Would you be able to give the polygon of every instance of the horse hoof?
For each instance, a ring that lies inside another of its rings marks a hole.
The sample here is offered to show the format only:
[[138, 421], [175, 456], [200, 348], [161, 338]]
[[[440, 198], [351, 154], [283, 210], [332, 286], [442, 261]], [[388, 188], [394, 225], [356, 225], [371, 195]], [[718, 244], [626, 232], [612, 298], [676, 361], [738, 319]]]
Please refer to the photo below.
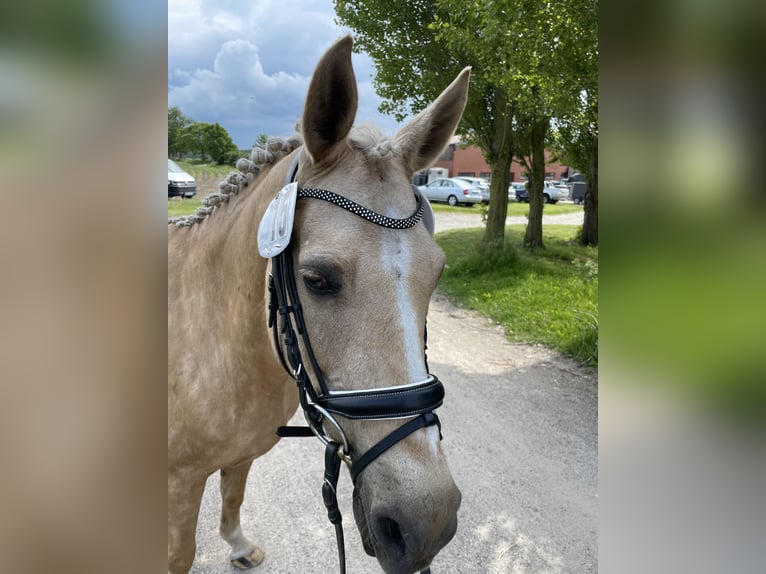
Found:
[[253, 568], [261, 563], [264, 558], [264, 552], [256, 546], [249, 555], [237, 558], [231, 560], [232, 565], [239, 569], [243, 570]]

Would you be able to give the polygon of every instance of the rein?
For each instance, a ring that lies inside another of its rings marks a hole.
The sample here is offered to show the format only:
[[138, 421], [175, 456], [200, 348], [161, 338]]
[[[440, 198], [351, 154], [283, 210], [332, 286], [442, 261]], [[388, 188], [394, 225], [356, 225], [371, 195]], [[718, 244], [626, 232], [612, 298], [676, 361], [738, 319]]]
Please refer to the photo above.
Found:
[[[434, 410], [443, 404], [444, 386], [435, 376], [429, 375], [426, 380], [398, 386], [356, 391], [331, 391], [327, 386], [313, 351], [305, 323], [297, 289], [288, 229], [286, 236], [286, 245], [274, 244], [280, 251], [271, 256], [272, 270], [269, 280], [269, 327], [272, 331], [274, 345], [284, 370], [297, 382], [300, 402], [308, 427], [281, 426], [276, 433], [281, 437], [295, 437], [316, 436], [325, 446], [325, 467], [322, 495], [330, 522], [335, 526], [341, 574], [345, 574], [345, 551], [341, 513], [338, 506], [336, 489], [342, 460], [348, 464], [353, 485], [368, 465], [390, 448], [417, 430], [435, 425], [441, 430], [440, 422]], [[426, 199], [416, 192], [418, 207], [411, 217], [401, 219], [391, 218], [376, 213], [344, 197], [325, 190], [312, 188], [300, 189], [295, 182], [298, 167], [298, 153], [289, 168], [285, 184], [294, 186], [295, 198], [312, 198], [327, 201], [382, 227], [401, 230], [411, 228], [422, 220], [432, 233], [433, 229], [432, 213]], [[361, 455], [352, 459], [347, 437], [334, 415], [353, 420], [410, 419]], [[316, 378], [316, 387], [305, 369], [299, 341], [302, 341], [312, 371]], [[327, 423], [339, 434], [341, 445], [332, 440], [324, 428]], [[431, 574], [428, 568], [420, 574]]]

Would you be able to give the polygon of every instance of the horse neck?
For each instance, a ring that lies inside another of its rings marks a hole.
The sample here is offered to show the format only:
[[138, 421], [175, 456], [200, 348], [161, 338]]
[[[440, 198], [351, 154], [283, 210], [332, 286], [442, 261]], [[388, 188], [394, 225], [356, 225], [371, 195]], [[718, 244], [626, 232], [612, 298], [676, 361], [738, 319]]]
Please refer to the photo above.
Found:
[[202, 225], [200, 231], [204, 236], [198, 245], [199, 251], [194, 257], [193, 267], [202, 272], [203, 296], [212, 296], [223, 299], [227, 315], [237, 318], [241, 328], [257, 336], [268, 336], [266, 321], [266, 283], [268, 260], [261, 258], [257, 248], [257, 231], [258, 225], [267, 207], [282, 185], [289, 165], [289, 159], [285, 158], [259, 177], [228, 204], [221, 207], [219, 213], [213, 213]]

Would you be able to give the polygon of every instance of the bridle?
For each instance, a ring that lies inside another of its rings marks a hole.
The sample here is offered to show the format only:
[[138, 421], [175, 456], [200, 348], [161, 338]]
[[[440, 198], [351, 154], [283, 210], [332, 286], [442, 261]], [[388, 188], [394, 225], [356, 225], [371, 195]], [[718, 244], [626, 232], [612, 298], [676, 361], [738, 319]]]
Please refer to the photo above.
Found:
[[[260, 224], [258, 234], [259, 253], [271, 260], [272, 268], [269, 280], [270, 299], [268, 325], [272, 331], [274, 345], [284, 370], [297, 382], [300, 402], [308, 427], [280, 427], [276, 433], [282, 437], [315, 436], [325, 445], [325, 469], [322, 494], [330, 522], [335, 525], [341, 574], [345, 574], [345, 553], [341, 515], [337, 502], [336, 490], [341, 460], [348, 463], [353, 484], [368, 465], [392, 446], [419, 429], [435, 425], [441, 430], [440, 422], [434, 410], [443, 404], [444, 385], [430, 373], [426, 380], [397, 386], [357, 391], [333, 391], [328, 388], [312, 348], [305, 322], [296, 283], [290, 239], [295, 205], [297, 198], [313, 198], [327, 201], [382, 227], [404, 230], [423, 222], [433, 233], [433, 214], [427, 201], [413, 185], [418, 206], [414, 214], [404, 219], [391, 218], [375, 213], [344, 197], [329, 191], [315, 188], [299, 188], [296, 179], [299, 153], [296, 153], [288, 172], [284, 188], [278, 193]], [[348, 440], [336, 416], [354, 420], [410, 419], [361, 455], [352, 460]], [[325, 430], [326, 422], [339, 434], [341, 445], [334, 441]], [[303, 346], [316, 381], [315, 385], [306, 369], [300, 341]], [[430, 574], [430, 568], [421, 573]]]

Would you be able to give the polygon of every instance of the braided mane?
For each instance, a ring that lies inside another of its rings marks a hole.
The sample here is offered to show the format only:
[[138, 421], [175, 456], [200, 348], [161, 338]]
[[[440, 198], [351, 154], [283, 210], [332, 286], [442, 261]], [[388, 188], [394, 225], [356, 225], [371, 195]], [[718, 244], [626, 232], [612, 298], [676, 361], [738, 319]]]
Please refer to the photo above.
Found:
[[[288, 138], [268, 138], [265, 148], [253, 147], [250, 159], [242, 158], [236, 162], [237, 171], [232, 171], [218, 185], [218, 190], [202, 199], [202, 206], [193, 214], [168, 219], [168, 224], [180, 227], [189, 227], [200, 222], [213, 212], [215, 208], [229, 201], [231, 197], [251, 185], [262, 170], [271, 166], [303, 144], [303, 137], [297, 133]], [[381, 167], [399, 155], [400, 151], [395, 143], [381, 134], [373, 125], [353, 126], [349, 136], [349, 142], [352, 147], [362, 152], [369, 162]]]
[[236, 162], [237, 171], [231, 171], [224, 180], [220, 181], [218, 185], [218, 192], [211, 193], [202, 199], [202, 205], [194, 214], [176, 217], [168, 219], [168, 225], [174, 225], [178, 227], [189, 227], [202, 221], [213, 212], [215, 208], [229, 201], [231, 197], [235, 195], [253, 183], [260, 172], [265, 168], [271, 166], [303, 144], [302, 136], [296, 134], [288, 138], [268, 138], [265, 148], [253, 147], [250, 159], [241, 158]]

